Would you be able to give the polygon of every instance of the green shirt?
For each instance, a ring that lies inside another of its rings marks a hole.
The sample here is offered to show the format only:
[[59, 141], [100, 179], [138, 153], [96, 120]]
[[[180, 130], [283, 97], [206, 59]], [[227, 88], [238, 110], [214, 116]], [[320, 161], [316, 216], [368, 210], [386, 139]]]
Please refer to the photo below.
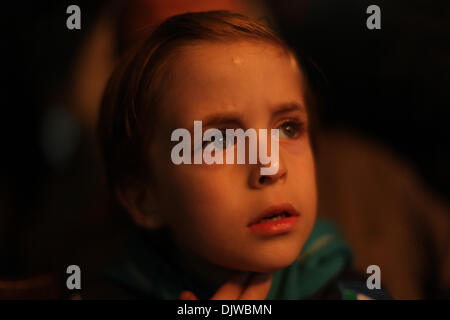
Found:
[[[163, 233], [151, 235], [147, 232], [140, 232], [134, 236], [129, 243], [126, 256], [114, 265], [107, 269], [106, 275], [109, 279], [122, 286], [126, 287], [140, 296], [158, 299], [178, 299], [182, 290], [189, 290], [195, 293], [199, 299], [208, 299], [215, 293], [218, 288], [210, 285], [185, 269], [179, 261], [180, 253], [168, 236]], [[331, 223], [318, 219], [301, 253], [295, 261], [289, 266], [273, 273], [271, 288], [266, 299], [270, 300], [275, 299], [296, 300], [311, 297], [352, 264], [352, 256], [349, 247], [342, 239], [337, 230]]]

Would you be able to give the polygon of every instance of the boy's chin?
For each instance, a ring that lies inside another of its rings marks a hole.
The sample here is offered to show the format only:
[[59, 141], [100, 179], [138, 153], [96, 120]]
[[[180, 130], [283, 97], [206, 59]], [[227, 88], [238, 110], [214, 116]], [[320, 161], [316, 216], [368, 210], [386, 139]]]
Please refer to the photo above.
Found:
[[271, 273], [285, 268], [290, 266], [290, 265], [294, 263], [296, 257], [291, 258], [293, 259], [286, 259], [282, 261], [278, 261], [269, 263], [270, 264], [265, 263], [258, 268], [255, 272]]
[[271, 255], [267, 255], [256, 257], [253, 261], [248, 263], [247, 269], [248, 271], [266, 273], [271, 273], [287, 267], [294, 263], [298, 256], [301, 250], [293, 250], [289, 252], [284, 252]]

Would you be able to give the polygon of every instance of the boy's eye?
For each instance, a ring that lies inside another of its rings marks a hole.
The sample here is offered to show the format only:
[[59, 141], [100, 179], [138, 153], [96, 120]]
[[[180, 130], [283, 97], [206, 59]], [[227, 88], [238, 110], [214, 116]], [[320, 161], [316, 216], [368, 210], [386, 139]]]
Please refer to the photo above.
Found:
[[216, 141], [214, 137], [210, 138], [213, 140], [211, 141], [204, 141], [202, 145], [203, 150], [207, 145], [209, 145], [210, 143], [214, 143], [216, 149], [225, 149], [234, 144], [234, 139], [227, 139], [226, 136], [226, 129], [219, 129], [222, 133], [222, 137]]
[[[290, 121], [285, 121], [282, 125], [277, 128], [280, 129], [280, 138], [285, 138], [294, 139], [298, 137], [302, 133], [303, 129], [303, 124], [296, 120], [288, 120]], [[214, 136], [212, 137], [212, 141], [204, 141], [202, 144], [202, 149], [206, 148], [210, 143], [215, 143], [215, 148], [220, 149], [225, 149], [235, 144], [237, 139], [226, 139], [226, 129], [218, 129], [222, 132], [222, 137], [216, 141]]]
[[[280, 138], [291, 138], [289, 139], [297, 138], [301, 133], [303, 126], [300, 122], [296, 121], [286, 121], [278, 128], [280, 131]], [[284, 135], [285, 137], [282, 136]]]

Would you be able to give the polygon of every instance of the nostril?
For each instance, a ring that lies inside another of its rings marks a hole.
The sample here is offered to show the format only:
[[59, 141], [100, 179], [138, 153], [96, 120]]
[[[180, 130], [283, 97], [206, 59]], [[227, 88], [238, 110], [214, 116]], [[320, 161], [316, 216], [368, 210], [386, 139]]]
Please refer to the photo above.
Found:
[[269, 179], [265, 176], [261, 176], [259, 179], [259, 183], [262, 184], [264, 184], [266, 180], [267, 179]]

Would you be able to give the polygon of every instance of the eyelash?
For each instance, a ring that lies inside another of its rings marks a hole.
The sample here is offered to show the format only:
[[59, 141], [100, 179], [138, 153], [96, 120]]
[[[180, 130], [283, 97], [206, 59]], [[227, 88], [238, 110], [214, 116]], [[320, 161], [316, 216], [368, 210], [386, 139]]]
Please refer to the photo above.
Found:
[[[283, 125], [290, 124], [294, 128], [296, 132], [294, 136], [289, 138], [290, 139], [298, 139], [305, 131], [305, 124], [297, 119], [286, 119], [278, 128], [282, 127]], [[212, 141], [204, 141], [202, 145], [202, 149], [203, 149], [208, 145], [215, 142], [214, 140]], [[222, 133], [223, 139], [226, 139], [226, 128], [218, 128]]]

